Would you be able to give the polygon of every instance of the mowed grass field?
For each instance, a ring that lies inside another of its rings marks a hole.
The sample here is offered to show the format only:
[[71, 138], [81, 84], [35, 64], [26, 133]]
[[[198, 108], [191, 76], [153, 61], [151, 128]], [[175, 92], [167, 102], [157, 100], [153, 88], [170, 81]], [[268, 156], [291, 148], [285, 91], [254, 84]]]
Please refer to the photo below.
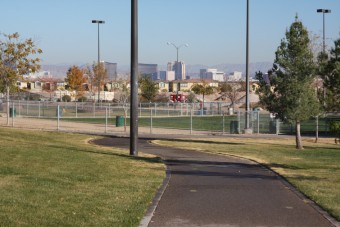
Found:
[[249, 139], [245, 138], [215, 138], [211, 139], [204, 138], [181, 141], [169, 141], [165, 140], [153, 141], [159, 144], [174, 147], [178, 147], [228, 155], [242, 157], [253, 160], [266, 166], [274, 170], [285, 178], [299, 190], [322, 207], [340, 222], [340, 146], [334, 144], [334, 139], [319, 139], [320, 143], [313, 143], [314, 139], [306, 139], [303, 141], [305, 148], [304, 150], [295, 150], [295, 139], [280, 138], [274, 139], [253, 138]]
[[156, 192], [160, 186], [165, 175], [164, 166], [159, 159], [151, 156], [130, 157], [127, 150], [122, 150], [111, 148], [104, 148], [88, 144], [89, 136], [83, 135], [17, 130], [0, 127], [0, 226], [138, 226]]

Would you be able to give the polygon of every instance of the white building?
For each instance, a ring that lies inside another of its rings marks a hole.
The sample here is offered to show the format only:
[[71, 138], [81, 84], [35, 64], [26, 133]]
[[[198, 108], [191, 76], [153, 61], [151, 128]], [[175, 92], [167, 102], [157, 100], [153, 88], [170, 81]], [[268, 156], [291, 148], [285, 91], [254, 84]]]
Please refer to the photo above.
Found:
[[224, 81], [224, 72], [220, 72], [216, 70], [218, 69], [200, 69], [200, 78], [203, 79], [219, 81]]
[[235, 71], [229, 75], [227, 79], [229, 81], [238, 81], [242, 80], [242, 72]]
[[174, 71], [175, 73], [175, 80], [185, 80], [186, 78], [186, 67], [184, 62], [178, 61], [180, 62], [174, 61], [176, 62], [169, 62], [167, 66], [167, 71]]
[[165, 81], [171, 81], [175, 80], [175, 71], [160, 71], [159, 74], [160, 76], [160, 80]]

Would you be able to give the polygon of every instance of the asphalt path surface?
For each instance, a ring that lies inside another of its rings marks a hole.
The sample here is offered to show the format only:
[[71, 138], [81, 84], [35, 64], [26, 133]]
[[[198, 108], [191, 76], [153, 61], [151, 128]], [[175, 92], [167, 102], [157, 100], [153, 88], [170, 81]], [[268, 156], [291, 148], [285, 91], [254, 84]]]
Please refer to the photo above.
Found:
[[[326, 219], [311, 202], [296, 192], [280, 177], [273, 172], [256, 163], [242, 159], [168, 147], [154, 145], [139, 139], [139, 151], [156, 155], [162, 158], [170, 171], [171, 176], [148, 226], [152, 227], [171, 226], [206, 226], [210, 227], [221, 226], [283, 226], [312, 227], [335, 226]], [[129, 138], [105, 138], [94, 141], [99, 145], [129, 148]]]

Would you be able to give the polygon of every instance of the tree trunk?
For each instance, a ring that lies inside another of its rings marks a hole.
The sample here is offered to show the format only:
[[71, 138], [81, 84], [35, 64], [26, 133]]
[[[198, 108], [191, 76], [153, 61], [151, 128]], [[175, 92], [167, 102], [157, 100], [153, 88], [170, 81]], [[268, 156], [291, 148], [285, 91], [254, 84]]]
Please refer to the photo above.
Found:
[[304, 149], [302, 144], [301, 133], [300, 128], [301, 126], [300, 121], [296, 121], [296, 149]]

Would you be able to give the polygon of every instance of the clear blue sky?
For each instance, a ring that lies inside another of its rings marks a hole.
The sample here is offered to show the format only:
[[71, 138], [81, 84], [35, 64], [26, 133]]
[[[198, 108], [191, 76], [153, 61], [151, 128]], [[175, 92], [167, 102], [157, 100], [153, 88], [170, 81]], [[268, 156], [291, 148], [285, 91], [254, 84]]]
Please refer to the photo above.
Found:
[[[97, 59], [97, 25], [90, 23], [92, 19], [106, 20], [105, 24], [100, 26], [101, 48], [101, 59], [121, 65], [130, 65], [130, 0], [28, 0], [1, 0], [0, 32], [7, 33], [19, 32], [22, 37], [32, 37], [44, 52], [42, 56], [43, 64], [78, 63], [91, 63]], [[177, 44], [188, 43], [189, 47], [180, 49], [180, 59], [189, 64], [202, 64], [211, 66], [223, 63], [245, 63], [246, 5], [246, 0], [139, 0], [139, 63], [156, 63], [163, 66], [169, 61], [176, 60], [176, 49], [172, 46], [165, 45], [169, 41]], [[334, 40], [340, 38], [340, 0], [250, 0], [250, 62], [273, 61], [275, 51], [284, 35], [286, 30], [294, 20], [296, 13], [309, 31], [322, 37], [322, 14], [315, 13], [317, 8], [324, 8], [331, 9], [332, 13], [326, 15], [326, 29], [327, 45], [331, 46]]]

